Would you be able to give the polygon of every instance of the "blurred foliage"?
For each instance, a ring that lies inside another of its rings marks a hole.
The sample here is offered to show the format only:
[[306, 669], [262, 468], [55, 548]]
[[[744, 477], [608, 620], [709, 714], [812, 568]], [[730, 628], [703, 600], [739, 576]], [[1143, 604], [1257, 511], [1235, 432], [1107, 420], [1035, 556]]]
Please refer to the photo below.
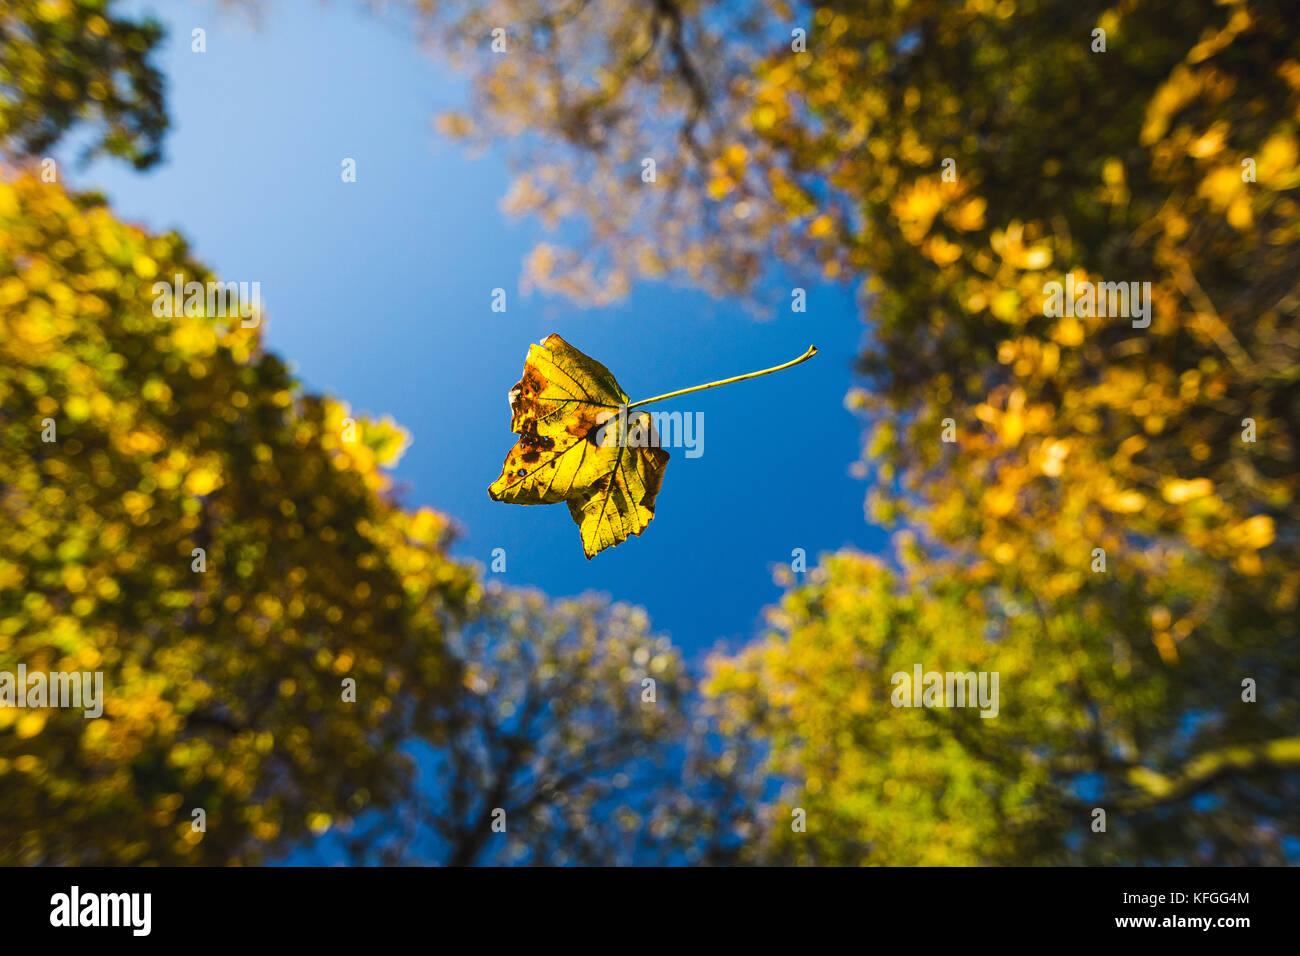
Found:
[[652, 633], [646, 611], [589, 597], [550, 602], [539, 592], [501, 589], [490, 585], [474, 621], [449, 638], [449, 649], [461, 670], [463, 691], [438, 718], [443, 734], [413, 751], [420, 757], [421, 783], [412, 800], [393, 814], [362, 821], [345, 833], [350, 858], [370, 863], [505, 864], [616, 864], [730, 861], [751, 831], [754, 796], [736, 770], [741, 764], [710, 748], [709, 733], [716, 726], [698, 716], [691, 705], [694, 689], [686, 668], [667, 638]]
[[87, 123], [95, 128], [85, 153], [89, 156], [103, 153], [128, 159], [138, 168], [149, 167], [161, 157], [161, 139], [168, 125], [163, 105], [163, 80], [149, 58], [164, 34], [160, 25], [152, 19], [133, 20], [113, 15], [113, 0], [3, 0], [0, 4], [0, 147], [12, 155], [39, 155], [51, 148], [74, 124]]
[[[103, 670], [105, 717], [58, 709], [0, 710], [0, 863], [262, 862], [318, 836], [362, 862], [1279, 863], [1300, 835], [1295, 434], [1299, 401], [1300, 37], [1282, 0], [1075, 2], [1035, 0], [709, 4], [671, 0], [416, 0], [425, 29], [473, 74], [472, 109], [440, 119], [450, 135], [513, 138], [524, 160], [507, 208], [586, 227], [585, 246], [534, 250], [527, 282], [595, 303], [620, 298], [637, 277], [679, 277], [720, 294], [787, 297], [776, 278], [854, 282], [870, 323], [851, 406], [864, 414], [874, 520], [908, 524], [893, 561], [840, 552], [789, 586], [762, 641], [711, 661], [703, 708], [678, 657], [636, 608], [481, 589], [473, 572], [447, 558], [448, 519], [397, 507], [386, 473], [407, 439], [393, 422], [358, 419], [339, 401], [305, 393], [252, 330], [210, 315], [154, 316], [154, 281], [211, 279], [175, 235], [155, 236], [117, 221], [98, 200], [8, 169], [0, 182], [0, 670]], [[84, 122], [91, 148], [147, 166], [159, 157], [162, 82], [148, 61], [161, 29], [111, 16], [105, 4], [50, 1], [0, 6], [0, 149], [11, 157], [37, 155]], [[892, 707], [892, 673], [997, 671], [1000, 712]], [[1151, 321], [1044, 314], [1045, 282], [1151, 282]], [[507, 56], [489, 52], [493, 28], [507, 29]], [[1106, 834], [1090, 831], [1094, 806], [1109, 811]], [[206, 835], [189, 826], [194, 807], [208, 812]], [[1245, 677], [1258, 681], [1258, 702], [1241, 701]], [[494, 808], [506, 810], [507, 834], [491, 832]], [[641, 700], [643, 678], [656, 679], [656, 704]], [[791, 50], [792, 28], [806, 29], [806, 51]]]
[[[556, 223], [582, 209], [601, 209], [588, 258], [546, 247], [536, 253], [551, 270], [574, 264], [556, 287], [597, 296], [669, 266], [720, 291], [751, 286], [757, 275], [732, 257], [756, 264], [765, 252], [825, 275], [858, 278], [868, 299], [871, 341], [861, 363], [872, 384], [850, 398], [870, 416], [873, 430], [867, 461], [881, 479], [880, 518], [911, 516], [948, 541], [972, 541], [1003, 565], [1015, 561], [1054, 591], [1077, 588], [1091, 547], [1121, 548], [1134, 536], [1172, 534], [1252, 575], [1277, 574], [1291, 602], [1300, 588], [1300, 571], [1269, 550], [1281, 521], [1296, 519], [1297, 450], [1289, 428], [1300, 370], [1300, 334], [1295, 327], [1300, 175], [1300, 36], [1286, 28], [1288, 3], [1242, 2], [1215, 5], [968, 2], [818, 4], [816, 11], [771, 6], [765, 28], [727, 21], [741, 38], [784, 33], [779, 52], [760, 57], [691, 4], [545, 3], [519, 0], [490, 4], [455, 23], [460, 45], [478, 47], [477, 125], [497, 134], [530, 127], [580, 147], [553, 169], [530, 166], [515, 184], [509, 205]], [[1043, 316], [1043, 286], [1068, 272], [1081, 281], [1152, 281], [1153, 325], [1137, 330], [1121, 319]], [[487, 22], [510, 23], [510, 55], [485, 55]], [[641, 184], [639, 157], [653, 155], [656, 135], [663, 184]], [[789, 52], [789, 23], [808, 26], [807, 53]], [[681, 152], [665, 157], [662, 126], [676, 119]], [[947, 416], [959, 425], [956, 449], [937, 440]], [[1109, 28], [1108, 53], [1091, 53], [1091, 30]], [[444, 120], [444, 129], [473, 135], [469, 116]], [[1255, 418], [1258, 442], [1241, 441], [1245, 417]], [[1242, 159], [1256, 161], [1257, 182], [1242, 182]], [[942, 182], [942, 159], [955, 159], [956, 180]], [[590, 113], [601, 134], [570, 127]]]
[[[874, 557], [848, 552], [830, 555], [769, 614], [770, 634], [735, 656], [714, 658], [707, 691], [715, 697], [724, 734], [768, 742], [766, 770], [787, 785], [745, 851], [745, 860], [786, 863], [923, 865], [1026, 864], [1279, 864], [1287, 862], [1282, 838], [1300, 839], [1297, 718], [1300, 666], [1289, 636], [1263, 624], [1244, 596], [1229, 595], [1180, 647], [1178, 665], [1171, 667], [1152, 640], [1152, 626], [1171, 626], [1168, 606], [1214, 582], [1214, 567], [1180, 566], [1160, 597], [1167, 604], [1148, 609], [1135, 582], [1118, 575], [1048, 605], [1030, 592], [983, 587], [957, 560], [938, 561], [904, 542], [901, 571]], [[991, 719], [972, 708], [894, 707], [892, 675], [910, 675], [918, 662], [925, 671], [998, 673], [999, 709]], [[1243, 703], [1240, 679], [1248, 674], [1258, 682], [1259, 702]], [[807, 833], [793, 832], [791, 812], [796, 806], [807, 812]], [[1106, 833], [1092, 833], [1094, 807], [1106, 810]]]
[[[124, 225], [98, 200], [14, 171], [0, 182], [0, 672], [100, 671], [104, 676], [104, 716], [85, 720], [82, 709], [0, 707], [0, 864], [261, 863], [319, 839], [328, 859], [367, 863], [589, 863], [732, 860], [756, 803], [734, 769], [757, 765], [719, 755], [689, 705], [690, 679], [667, 639], [650, 633], [646, 612], [589, 598], [549, 603], [538, 593], [481, 588], [473, 571], [447, 558], [450, 522], [432, 510], [402, 511], [382, 467], [395, 463], [408, 439], [391, 421], [355, 420], [345, 404], [305, 392], [240, 317], [155, 313], [155, 291], [214, 277], [190, 258], [183, 239]], [[492, 830], [498, 806], [506, 812], [506, 835]], [[191, 827], [195, 808], [206, 812], [206, 833]], [[346, 679], [355, 680], [355, 703], [343, 696]]]
[[[445, 557], [450, 523], [433, 511], [404, 512], [391, 501], [381, 453], [399, 450], [404, 440], [391, 424], [361, 421], [349, 443], [341, 403], [303, 392], [278, 358], [261, 350], [258, 331], [204, 315], [154, 316], [155, 280], [209, 281], [177, 235], [152, 235], [120, 222], [98, 201], [21, 174], [0, 184], [0, 671], [103, 671], [106, 700], [103, 718], [86, 720], [80, 710], [0, 708], [0, 860], [26, 863], [255, 862], [339, 819], [391, 801], [405, 789], [410, 762], [394, 748], [406, 737], [433, 732], [435, 716], [460, 677], [446, 650], [447, 619], [471, 611], [478, 589], [474, 574]], [[206, 835], [191, 830], [191, 809], [207, 811]], [[343, 679], [356, 680], [355, 704], [342, 701]], [[206, 570], [197, 570], [195, 549], [204, 549]]]
[[[1300, 193], [1300, 40], [1291, 3], [1272, 1], [1083, 3], [1064, 0], [842, 0], [796, 5], [470, 0], [420, 5], [429, 31], [474, 72], [473, 108], [442, 118], [443, 131], [468, 138], [518, 137], [522, 166], [507, 208], [586, 227], [585, 246], [537, 248], [527, 272], [532, 283], [594, 303], [618, 299], [638, 276], [683, 278], [720, 294], [789, 295], [774, 279], [805, 286], [813, 277], [857, 283], [870, 329], [860, 363], [866, 386], [848, 396], [869, 428], [860, 473], [874, 479], [870, 516], [917, 531], [908, 543], [943, 573], [896, 576], [851, 554], [837, 557], [786, 599], [771, 638], [718, 668], [714, 688], [737, 708], [732, 732], [769, 737], [775, 769], [829, 829], [803, 843], [772, 834], [774, 851], [798, 859], [928, 862], [999, 859], [1276, 859], [1279, 832], [1295, 835], [1297, 643], [1297, 452], [1293, 424], [1300, 415]], [[874, 711], [901, 661], [1004, 667], [1005, 716], [974, 725], [947, 713]], [[1151, 320], [1045, 315], [1045, 285], [1070, 273], [1080, 282], [1151, 282]], [[1067, 802], [1086, 793], [1132, 810], [1121, 838], [1080, 844]], [[487, 52], [493, 25], [508, 25], [509, 55]], [[910, 774], [900, 774], [921, 732], [934, 738]], [[895, 730], [864, 736], [852, 708]], [[1037, 836], [993, 846], [994, 834], [1025, 826]], [[1242, 704], [1240, 680], [1260, 680], [1260, 703]], [[820, 700], [832, 674], [850, 709]], [[657, 181], [641, 181], [642, 157], [656, 159]], [[888, 836], [878, 815], [888, 805], [898, 834]], [[806, 50], [792, 50], [793, 28], [806, 29]], [[1096, 29], [1106, 31], [1106, 52], [1092, 51]], [[1095, 548], [1106, 550], [1106, 571], [1094, 572]]]
[[[258, 324], [191, 311], [157, 316], [154, 301], [172, 286], [214, 280], [175, 234], [155, 236], [117, 221], [97, 196], [72, 194], [15, 166], [0, 185], [0, 671], [101, 671], [106, 694], [103, 718], [86, 720], [81, 709], [0, 708], [0, 864], [259, 863], [318, 840], [332, 861], [441, 863], [719, 860], [740, 838], [714, 832], [723, 820], [749, 821], [753, 799], [740, 797], [735, 775], [691, 732], [686, 671], [666, 639], [650, 634], [645, 612], [591, 598], [548, 604], [541, 594], [480, 588], [475, 573], [446, 557], [451, 525], [441, 514], [399, 509], [382, 466], [394, 465], [409, 437], [390, 421], [359, 420], [340, 402], [306, 393], [277, 358], [261, 350]], [[0, 149], [17, 157], [47, 149], [77, 122], [101, 120], [108, 130], [95, 148], [149, 166], [165, 130], [160, 80], [145, 62], [161, 28], [110, 20], [100, 4], [8, 4], [2, 14]], [[507, 813], [508, 837], [492, 830], [497, 806]], [[206, 833], [193, 830], [191, 812], [206, 812]], [[355, 703], [344, 698], [347, 679], [356, 682]]]

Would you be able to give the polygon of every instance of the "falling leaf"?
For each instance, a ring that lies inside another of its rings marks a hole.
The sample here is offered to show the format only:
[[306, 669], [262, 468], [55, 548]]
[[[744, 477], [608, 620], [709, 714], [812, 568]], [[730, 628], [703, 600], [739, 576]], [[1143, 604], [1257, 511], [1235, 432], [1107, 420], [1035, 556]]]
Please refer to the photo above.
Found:
[[649, 412], [632, 412], [635, 408], [672, 397], [778, 371], [811, 358], [817, 351], [812, 346], [800, 358], [776, 367], [681, 390], [631, 404], [609, 369], [552, 333], [539, 345], [531, 345], [520, 381], [510, 390], [511, 429], [521, 437], [506, 457], [500, 477], [488, 488], [492, 500], [528, 505], [566, 502], [579, 531], [587, 558], [643, 532], [652, 519], [669, 454], [661, 448]]
[[567, 501], [589, 559], [600, 551], [640, 534], [654, 517], [654, 507], [669, 454], [657, 446], [648, 413], [624, 414], [626, 433], [618, 412], [630, 402], [608, 369], [552, 333], [541, 345], [531, 345], [522, 377], [510, 392], [511, 429], [521, 436], [506, 458], [501, 476], [488, 488], [492, 499], [520, 504], [548, 504]]

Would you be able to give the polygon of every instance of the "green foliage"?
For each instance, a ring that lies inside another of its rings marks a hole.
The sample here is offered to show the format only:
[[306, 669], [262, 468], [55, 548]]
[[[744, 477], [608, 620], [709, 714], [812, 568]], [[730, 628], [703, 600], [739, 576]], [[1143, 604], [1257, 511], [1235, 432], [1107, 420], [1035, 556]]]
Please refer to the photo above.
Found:
[[[396, 424], [350, 419], [342, 403], [304, 393], [250, 329], [201, 314], [162, 319], [151, 310], [154, 277], [210, 278], [176, 236], [152, 236], [118, 222], [98, 202], [16, 175], [0, 188], [0, 670], [103, 670], [108, 701], [100, 721], [67, 710], [0, 709], [0, 845], [5, 863], [259, 862], [326, 830], [344, 835], [353, 858], [389, 861], [928, 863], [1283, 863], [1282, 837], [1300, 837], [1296, 418], [1299, 414], [1300, 40], [1283, 1], [1087, 3], [1052, 0], [840, 0], [812, 5], [539, 0], [415, 4], [473, 72], [474, 111], [442, 119], [445, 131], [470, 137], [535, 133], [545, 155], [518, 179], [507, 205], [553, 224], [596, 209], [585, 248], [538, 247], [527, 282], [599, 303], [624, 295], [635, 277], [677, 274], [721, 294], [761, 293], [768, 263], [859, 287], [871, 328], [852, 405], [864, 413], [875, 518], [910, 524], [893, 564], [846, 551], [787, 589], [762, 641], [712, 661], [703, 711], [684, 704], [693, 689], [678, 658], [635, 609], [481, 590], [471, 572], [447, 558], [448, 520], [396, 507], [384, 472], [406, 441]], [[40, 153], [83, 120], [95, 129], [93, 149], [150, 165], [165, 127], [159, 78], [148, 62], [159, 27], [112, 17], [104, 3], [14, 2], [0, 11], [0, 146], [11, 155]], [[999, 711], [893, 706], [893, 676], [925, 671], [999, 674]], [[1046, 285], [1070, 275], [1079, 282], [1151, 282], [1149, 326], [1122, 316], [1048, 314]], [[435, 801], [413, 796], [409, 751], [425, 748], [438, 763]], [[508, 23], [509, 56], [479, 56], [492, 27]], [[766, 779], [782, 783], [781, 797], [756, 809]], [[791, 24], [808, 29], [806, 51], [791, 50]], [[642, 158], [656, 158], [660, 179], [640, 182]], [[645, 676], [657, 680], [657, 706], [640, 700]], [[208, 811], [206, 835], [189, 827], [195, 807]], [[1095, 807], [1108, 810], [1107, 832], [1091, 831]], [[511, 823], [505, 835], [489, 828], [498, 807]], [[356, 679], [356, 703], [342, 701], [343, 679]]]
[[[1197, 639], [1182, 643], [1178, 667], [1170, 667], [1148, 637], [1148, 615], [1131, 576], [1102, 576], [1078, 594], [1044, 607], [1032, 594], [981, 587], [958, 562], [937, 563], [906, 547], [900, 572], [874, 558], [849, 552], [829, 556], [769, 614], [770, 635], [734, 657], [716, 657], [708, 685], [728, 734], [768, 741], [768, 771], [787, 788], [767, 813], [762, 839], [746, 849], [752, 861], [900, 865], [1194, 863], [1283, 864], [1282, 837], [1300, 837], [1300, 821], [1288, 809], [1300, 793], [1294, 769], [1300, 761], [1296, 706], [1300, 670], [1282, 635], [1261, 625], [1241, 600], [1226, 600]], [[998, 674], [997, 715], [982, 718], [981, 709], [895, 706], [896, 673], [911, 678], [918, 663], [925, 672]], [[1202, 588], [1214, 569], [1187, 566], [1160, 596], [1168, 603]], [[1240, 678], [1249, 673], [1266, 691], [1255, 704], [1243, 702]], [[807, 833], [791, 830], [791, 809], [807, 811]], [[1107, 811], [1106, 834], [1092, 833], [1094, 807]]]
[[[727, 777], [702, 759], [688, 714], [689, 676], [667, 639], [651, 633], [645, 612], [588, 598], [549, 604], [536, 592], [482, 591], [473, 572], [447, 558], [450, 522], [432, 510], [401, 510], [380, 467], [399, 457], [407, 435], [391, 421], [357, 420], [336, 400], [308, 394], [260, 344], [257, 322], [198, 314], [158, 315], [156, 293], [170, 297], [172, 276], [203, 283], [212, 279], [175, 234], [156, 236], [117, 221], [101, 202], [19, 174], [0, 187], [0, 672], [103, 672], [103, 717], [87, 720], [80, 709], [0, 707], [0, 862], [38, 864], [259, 863], [320, 837], [359, 862], [592, 862], [716, 858], [714, 831], [741, 814]], [[725, 805], [686, 797], [697, 779], [729, 796]], [[434, 768], [435, 794], [424, 791], [413, 772], [415, 756]], [[506, 813], [508, 836], [491, 829], [497, 807]], [[195, 808], [206, 813], [206, 833], [192, 827]]]
[[[450, 523], [434, 511], [403, 512], [392, 502], [374, 450], [392, 444], [392, 426], [360, 424], [357, 442], [346, 441], [344, 405], [303, 391], [276, 357], [261, 350], [257, 331], [201, 314], [162, 318], [153, 311], [155, 275], [208, 281], [176, 235], [152, 235], [119, 222], [102, 206], [23, 175], [0, 187], [0, 671], [103, 671], [104, 717], [87, 721], [80, 711], [0, 708], [0, 847], [10, 863], [256, 862], [343, 818], [392, 801], [404, 789], [410, 767], [395, 745], [433, 730], [435, 714], [460, 677], [445, 648], [447, 620], [470, 609], [478, 588], [472, 573], [445, 557]], [[207, 833], [190, 828], [194, 807], [207, 813]], [[343, 701], [343, 679], [356, 681], [355, 704]]]
[[157, 163], [167, 122], [163, 106], [163, 81], [149, 59], [163, 35], [161, 26], [151, 18], [137, 21], [113, 15], [113, 0], [7, 0], [0, 8], [0, 147], [15, 155], [44, 153], [75, 125], [86, 122], [97, 128], [86, 154], [107, 154], [127, 158], [138, 169]]
[[427, 780], [395, 814], [360, 822], [345, 835], [354, 857], [367, 862], [451, 864], [620, 864], [703, 859], [723, 842], [733, 804], [704, 792], [731, 781], [703, 759], [703, 744], [691, 718], [692, 681], [669, 640], [652, 632], [645, 611], [591, 597], [550, 602], [539, 592], [489, 588], [472, 621], [449, 638], [449, 650], [461, 669], [463, 690], [438, 717], [439, 738], [418, 749]]
[[[791, 590], [772, 637], [718, 670], [732, 735], [766, 738], [794, 805], [817, 805], [806, 835], [790, 836], [788, 817], [769, 817], [771, 851], [783, 859], [897, 862], [991, 860], [1276, 860], [1277, 834], [1296, 832], [1296, 609], [1300, 599], [1295, 421], [1299, 414], [1300, 44], [1289, 3], [1259, 0], [1202, 5], [1160, 0], [1136, 3], [844, 0], [793, 7], [774, 1], [720, 11], [691, 3], [575, 5], [509, 0], [512, 56], [477, 59], [474, 113], [444, 119], [446, 131], [470, 137], [537, 131], [548, 145], [511, 189], [510, 208], [555, 223], [598, 208], [585, 247], [536, 249], [527, 275], [531, 282], [596, 303], [620, 297], [636, 277], [681, 276], [723, 295], [758, 289], [773, 260], [797, 274], [854, 282], [871, 332], [859, 363], [867, 383], [849, 397], [870, 428], [861, 472], [873, 478], [872, 513], [880, 523], [907, 522], [940, 574], [895, 579], [851, 554], [829, 559], [819, 582]], [[876, 711], [892, 670], [942, 661], [963, 672], [986, 660], [1002, 668], [1007, 710], [987, 721]], [[1149, 282], [1149, 315], [1049, 314], [1049, 282]], [[1078, 802], [1090, 793], [1121, 816], [1107, 842], [1079, 832]], [[436, 5], [454, 52], [473, 35], [479, 4]], [[827, 681], [866, 714], [879, 735], [823, 699]], [[650, 188], [632, 181], [643, 155], [672, 173]], [[1251, 705], [1239, 699], [1245, 677], [1272, 689]], [[790, 27], [807, 28], [806, 50], [792, 49]]]

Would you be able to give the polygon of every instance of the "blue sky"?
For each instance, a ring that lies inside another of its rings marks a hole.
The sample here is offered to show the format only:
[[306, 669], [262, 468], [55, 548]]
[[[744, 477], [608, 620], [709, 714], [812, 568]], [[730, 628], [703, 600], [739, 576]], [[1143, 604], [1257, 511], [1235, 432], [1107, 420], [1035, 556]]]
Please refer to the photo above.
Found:
[[[474, 156], [435, 133], [431, 119], [442, 109], [461, 105], [465, 86], [443, 65], [422, 52], [402, 18], [336, 2], [268, 4], [257, 24], [240, 11], [203, 4], [136, 4], [169, 26], [161, 57], [172, 124], [162, 166], [143, 175], [116, 161], [64, 172], [71, 186], [105, 191], [119, 215], [155, 230], [177, 229], [189, 239], [197, 256], [225, 280], [261, 282], [267, 345], [287, 359], [310, 389], [335, 394], [362, 412], [392, 416], [413, 434], [413, 442], [395, 473], [406, 505], [430, 505], [455, 517], [462, 534], [454, 553], [488, 564], [494, 547], [507, 550], [506, 584], [536, 586], [556, 596], [596, 591], [642, 605], [692, 660], [722, 641], [733, 648], [761, 632], [761, 608], [780, 597], [771, 572], [799, 546], [810, 556], [847, 546], [878, 552], [886, 536], [863, 521], [864, 484], [847, 473], [860, 448], [861, 424], [842, 407], [862, 329], [851, 291], [808, 283], [809, 311], [759, 321], [738, 305], [662, 285], [641, 285], [619, 307], [583, 310], [566, 301], [517, 291], [523, 258], [544, 231], [499, 211], [510, 177], [503, 151]], [[652, 524], [643, 535], [587, 561], [566, 507], [517, 507], [491, 501], [486, 493], [512, 443], [506, 394], [519, 377], [528, 345], [554, 331], [610, 367], [633, 399], [778, 364], [817, 344], [820, 355], [792, 371], [678, 399], [661, 410], [705, 413], [705, 453], [695, 460], [674, 449]], [[508, 311], [491, 312], [491, 289], [507, 289]], [[192, 28], [207, 30], [207, 52], [190, 52]], [[356, 159], [357, 183], [340, 181], [343, 158]]]

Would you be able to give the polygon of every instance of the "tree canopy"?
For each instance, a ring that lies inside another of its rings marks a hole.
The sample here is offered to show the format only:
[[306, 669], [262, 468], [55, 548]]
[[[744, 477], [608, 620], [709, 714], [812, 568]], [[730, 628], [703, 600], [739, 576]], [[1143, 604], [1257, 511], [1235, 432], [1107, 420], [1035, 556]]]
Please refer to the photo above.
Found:
[[539, 592], [490, 586], [474, 618], [450, 637], [449, 647], [462, 675], [463, 692], [450, 698], [438, 719], [439, 735], [416, 746], [421, 780], [394, 814], [361, 819], [345, 833], [354, 858], [365, 862], [541, 865], [733, 862], [753, 829], [755, 779], [737, 771], [758, 765], [712, 743], [718, 727], [694, 706], [695, 688], [689, 671], [669, 639], [652, 631], [646, 611], [592, 597], [553, 601]]
[[87, 135], [86, 156], [104, 154], [125, 158], [138, 168], [152, 166], [161, 156], [161, 141], [169, 123], [163, 106], [163, 78], [151, 58], [163, 35], [161, 24], [150, 18], [135, 20], [112, 11], [112, 0], [9, 0], [0, 11], [0, 141], [9, 152], [40, 156], [75, 126], [81, 126]]
[[[104, 717], [86, 721], [80, 711], [0, 709], [5, 848], [20, 862], [90, 863], [256, 861], [347, 814], [393, 798], [408, 768], [393, 747], [408, 735], [427, 732], [441, 697], [458, 679], [445, 650], [447, 621], [468, 610], [478, 591], [473, 573], [445, 556], [450, 522], [431, 510], [406, 512], [391, 499], [382, 466], [400, 454], [406, 436], [390, 422], [351, 419], [345, 404], [303, 391], [278, 358], [260, 348], [258, 329], [203, 314], [156, 315], [153, 286], [159, 276], [210, 280], [176, 235], [152, 235], [116, 220], [101, 203], [25, 174], [0, 184], [0, 513], [0, 670], [103, 671]], [[206, 834], [191, 827], [195, 807], [206, 811]], [[344, 680], [355, 682], [354, 702], [345, 700]]]
[[[483, 588], [474, 569], [449, 558], [450, 518], [400, 505], [386, 472], [408, 440], [400, 427], [306, 390], [261, 343], [258, 316], [227, 318], [204, 304], [160, 314], [156, 282], [215, 280], [176, 234], [156, 235], [118, 220], [103, 201], [37, 175], [33, 159], [71, 133], [142, 168], [157, 161], [166, 119], [153, 53], [162, 31], [91, 2], [12, 3], [0, 17], [0, 418], [0, 670], [103, 671], [104, 717], [67, 710], [0, 708], [0, 850], [6, 863], [261, 862], [320, 838], [367, 862], [1280, 863], [1300, 836], [1296, 415], [1300, 412], [1300, 39], [1281, 0], [1086, 2], [1014, 0], [704, 4], [687, 0], [460, 0], [415, 3], [423, 32], [469, 72], [472, 101], [439, 122], [448, 135], [510, 142], [520, 166], [507, 208], [581, 229], [577, 245], [541, 244], [525, 266], [529, 283], [597, 305], [619, 299], [638, 279], [676, 279], [762, 305], [791, 284], [840, 281], [859, 291], [866, 336], [849, 405], [862, 414], [870, 519], [900, 529], [891, 555], [827, 554], [814, 570], [782, 572], [786, 592], [758, 641], [709, 661], [701, 701], [685, 665], [636, 608]], [[901, 707], [897, 693], [918, 669], [999, 678], [996, 709]], [[1101, 289], [1108, 306], [1060, 307], [1061, 288]]]
[[[859, 290], [868, 332], [850, 405], [863, 413], [872, 519], [912, 529], [896, 561], [832, 555], [808, 581], [792, 581], [769, 638], [715, 668], [712, 686], [732, 710], [732, 730], [771, 742], [772, 770], [792, 786], [790, 800], [818, 806], [802, 843], [779, 812], [771, 821], [774, 851], [802, 861], [940, 862], [995, 859], [1277, 860], [1279, 835], [1295, 835], [1296, 700], [1296, 444], [1300, 227], [1300, 47], [1288, 4], [1259, 0], [1215, 4], [841, 0], [813, 4], [512, 3], [427, 4], [429, 25], [477, 77], [471, 107], [442, 119], [447, 133], [516, 140], [521, 170], [506, 205], [554, 225], [577, 221], [586, 239], [567, 249], [543, 243], [529, 260], [533, 283], [597, 304], [621, 296], [637, 278], [669, 277], [762, 302], [780, 282], [844, 281]], [[948, 662], [958, 671], [1001, 668], [1006, 706], [997, 720], [946, 719], [887, 707], [890, 673], [913, 661]], [[1120, 283], [1147, 298], [1125, 310], [1053, 307], [1052, 284]], [[1085, 841], [1078, 802], [1128, 813], [1122, 839]], [[485, 53], [495, 26], [509, 36], [504, 55]], [[1242, 701], [1245, 679], [1259, 681], [1259, 701]], [[639, 176], [645, 157], [657, 160], [653, 183]]]

